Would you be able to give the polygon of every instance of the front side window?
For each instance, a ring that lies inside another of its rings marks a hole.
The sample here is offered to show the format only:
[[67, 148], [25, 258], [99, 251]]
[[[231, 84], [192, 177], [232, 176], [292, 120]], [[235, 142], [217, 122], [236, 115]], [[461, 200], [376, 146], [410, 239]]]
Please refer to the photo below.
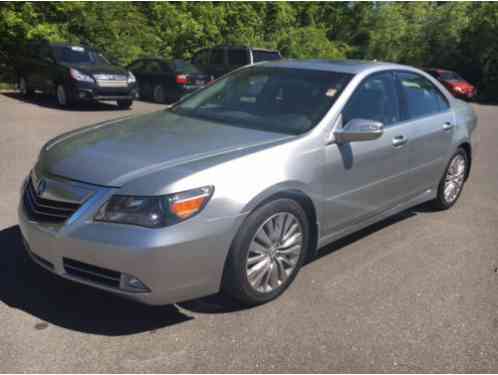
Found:
[[449, 106], [447, 99], [443, 95], [429, 80], [416, 73], [406, 72], [399, 72], [397, 75], [400, 85], [401, 97], [401, 112], [403, 120], [409, 120], [431, 115], [448, 110]]
[[385, 125], [389, 125], [398, 121], [397, 97], [395, 87], [394, 75], [390, 72], [373, 74], [362, 82], [353, 94], [346, 105], [342, 113], [344, 125], [353, 119], [366, 119], [380, 122]]
[[219, 122], [229, 125], [290, 134], [300, 134], [312, 128], [323, 118], [352, 77], [352, 74], [313, 70], [282, 68], [269, 68], [261, 66], [255, 66], [231, 74], [182, 101], [171, 109], [176, 114]]

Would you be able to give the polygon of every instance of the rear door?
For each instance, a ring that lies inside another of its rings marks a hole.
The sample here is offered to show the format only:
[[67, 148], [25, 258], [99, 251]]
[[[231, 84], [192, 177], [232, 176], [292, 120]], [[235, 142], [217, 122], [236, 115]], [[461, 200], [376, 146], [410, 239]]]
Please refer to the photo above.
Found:
[[410, 153], [406, 135], [409, 125], [400, 122], [399, 113], [399, 104], [394, 73], [389, 71], [370, 75], [356, 89], [342, 111], [342, 126], [346, 128], [352, 119], [367, 119], [381, 122], [384, 126], [384, 133], [379, 139], [368, 141], [326, 145], [326, 161], [324, 186], [326, 213], [322, 223], [324, 233], [336, 232], [366, 220], [410, 198], [413, 192], [406, 184], [407, 180], [406, 172], [410, 167]]
[[411, 174], [410, 185], [420, 192], [435, 186], [439, 181], [450, 155], [455, 122], [454, 114], [446, 97], [432, 82], [418, 73], [410, 72], [396, 72], [397, 84], [401, 101], [401, 119], [406, 125], [406, 132], [411, 150]]

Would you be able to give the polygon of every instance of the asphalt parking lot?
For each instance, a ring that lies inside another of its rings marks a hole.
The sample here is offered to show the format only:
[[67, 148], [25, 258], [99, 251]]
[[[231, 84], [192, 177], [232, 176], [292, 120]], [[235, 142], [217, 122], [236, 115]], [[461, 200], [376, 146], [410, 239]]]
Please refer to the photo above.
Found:
[[70, 110], [60, 110], [46, 97], [28, 103], [15, 95], [2, 93], [0, 99], [0, 252], [0, 372], [134, 372], [244, 371], [427, 372], [477, 372], [498, 371], [498, 126], [498, 107], [475, 105], [480, 120], [477, 134], [480, 139], [470, 178], [457, 205], [448, 212], [433, 212], [422, 205], [322, 249], [319, 258], [304, 267], [291, 288], [280, 298], [272, 303], [252, 309], [241, 310], [226, 300], [215, 296], [171, 306], [149, 307], [129, 302], [96, 290], [68, 282], [50, 274], [31, 262], [23, 253], [16, 215], [20, 183], [32, 166], [42, 145], [56, 134], [106, 119], [161, 109], [160, 105], [136, 101], [131, 111], [118, 110], [114, 105], [80, 106]]

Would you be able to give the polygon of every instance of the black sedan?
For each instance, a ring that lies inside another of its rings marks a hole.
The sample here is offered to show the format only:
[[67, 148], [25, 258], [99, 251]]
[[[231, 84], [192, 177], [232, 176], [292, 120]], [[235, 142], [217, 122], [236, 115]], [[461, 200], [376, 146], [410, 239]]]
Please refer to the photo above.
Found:
[[159, 58], [148, 58], [134, 61], [127, 68], [133, 72], [137, 80], [139, 97], [145, 99], [151, 99], [156, 102], [161, 103], [171, 103], [177, 101], [183, 96], [204, 86], [211, 80], [210, 76], [202, 72], [196, 67], [190, 63], [182, 60], [174, 60], [169, 62]]

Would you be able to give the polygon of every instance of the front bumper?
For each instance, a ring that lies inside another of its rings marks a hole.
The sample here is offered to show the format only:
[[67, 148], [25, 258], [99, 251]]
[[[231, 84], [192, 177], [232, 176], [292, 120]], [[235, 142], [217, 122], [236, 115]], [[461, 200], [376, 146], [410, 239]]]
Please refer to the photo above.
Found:
[[70, 86], [71, 91], [70, 94], [74, 101], [109, 100], [133, 100], [137, 97], [136, 84], [130, 84], [126, 87], [100, 87], [96, 84], [84, 82], [75, 82]]
[[[159, 229], [150, 229], [127, 225], [94, 222], [92, 218], [94, 213], [112, 194], [114, 189], [102, 189], [85, 203], [80, 208], [64, 225], [52, 225], [31, 220], [21, 200], [18, 208], [19, 224], [27, 250], [32, 259], [47, 270], [67, 279], [111, 292], [142, 303], [154, 305], [163, 305], [205, 296], [219, 291], [225, 260], [238, 223], [243, 217], [202, 220], [202, 213], [189, 220], [167, 228]], [[149, 290], [137, 292], [123, 289], [123, 278], [130, 276], [138, 278]], [[74, 272], [82, 264], [88, 273]], [[106, 277], [117, 280], [106, 282]]]

